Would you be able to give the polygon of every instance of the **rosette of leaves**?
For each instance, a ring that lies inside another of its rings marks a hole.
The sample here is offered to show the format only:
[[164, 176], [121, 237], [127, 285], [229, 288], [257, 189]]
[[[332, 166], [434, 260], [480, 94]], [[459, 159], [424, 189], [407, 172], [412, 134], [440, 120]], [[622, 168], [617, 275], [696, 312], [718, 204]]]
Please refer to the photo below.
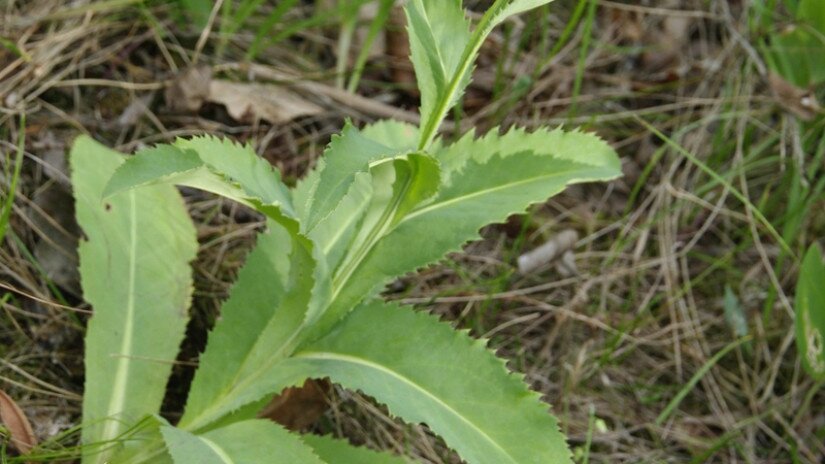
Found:
[[[379, 293], [390, 280], [432, 263], [477, 237], [479, 229], [557, 194], [570, 184], [616, 178], [621, 172], [614, 150], [595, 136], [576, 131], [519, 129], [477, 137], [472, 132], [449, 146], [437, 138], [437, 129], [466, 86], [481, 43], [496, 23], [549, 0], [497, 1], [472, 30], [458, 0], [412, 0], [407, 4], [412, 56], [422, 95], [421, 127], [385, 120], [359, 130], [349, 125], [333, 138], [315, 169], [291, 189], [281, 181], [279, 173], [249, 147], [210, 137], [197, 137], [142, 150], [127, 158], [82, 137], [72, 149], [72, 163], [79, 221], [87, 237], [79, 249], [84, 294], [95, 310], [87, 334], [87, 377], [84, 404], [84, 462], [266, 463], [404, 463], [407, 459], [359, 448], [325, 437], [297, 435], [255, 416], [272, 395], [312, 378], [324, 378], [375, 397], [394, 414], [410, 422], [425, 423], [470, 463], [566, 463], [572, 458], [549, 406], [480, 341], [426, 313], [381, 300]], [[199, 188], [234, 200], [265, 214], [268, 228], [260, 233], [207, 341], [180, 421], [173, 426], [158, 415], [171, 361], [183, 336], [192, 285], [188, 264], [195, 252], [194, 230], [172, 184]]]

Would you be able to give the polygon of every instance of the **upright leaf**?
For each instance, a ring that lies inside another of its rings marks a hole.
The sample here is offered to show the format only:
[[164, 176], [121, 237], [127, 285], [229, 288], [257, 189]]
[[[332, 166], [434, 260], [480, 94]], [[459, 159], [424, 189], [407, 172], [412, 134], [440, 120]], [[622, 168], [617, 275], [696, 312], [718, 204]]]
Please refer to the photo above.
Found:
[[814, 244], [810, 247], [805, 256], [800, 271], [796, 289], [795, 310], [796, 339], [798, 348], [803, 365], [811, 376], [818, 380], [825, 380], [825, 264], [821, 250], [818, 245]]
[[[224, 308], [230, 321], [216, 327], [213, 337], [221, 342], [202, 360], [202, 369], [212, 374], [195, 381], [191, 393], [192, 397], [178, 426], [191, 431], [200, 431], [241, 407], [260, 400], [267, 395], [274, 393], [291, 384], [272, 383], [261, 377], [270, 367], [289, 355], [302, 340], [315, 285], [314, 275], [316, 263], [306, 247], [293, 242], [289, 258], [289, 277], [284, 287], [286, 291], [273, 302], [264, 300], [249, 305], [247, 299], [258, 299], [263, 295], [255, 295], [256, 290], [272, 283], [273, 277], [266, 273], [268, 266], [282, 266], [273, 262], [263, 263], [258, 259], [252, 262], [250, 270], [242, 275], [245, 280], [239, 282], [238, 287]], [[281, 255], [284, 244], [269, 240], [263, 240], [258, 245], [262, 253], [277, 256]], [[247, 333], [240, 333], [236, 323], [240, 320], [251, 320], [258, 326]], [[236, 340], [232, 337], [239, 337], [238, 345], [227, 352], [220, 351], [222, 347], [231, 344]], [[264, 295], [272, 294], [275, 290], [266, 290]], [[257, 310], [263, 314], [252, 315]], [[289, 379], [296, 382], [300, 379]]]
[[422, 122], [430, 119], [440, 100], [445, 99], [449, 100], [449, 106], [453, 106], [460, 95], [460, 91], [448, 96], [448, 88], [450, 81], [457, 72], [464, 50], [470, 38], [469, 23], [465, 17], [461, 0], [411, 0], [405, 8], [407, 18], [410, 41], [411, 58], [421, 94], [421, 118]]
[[360, 172], [355, 175], [350, 189], [335, 209], [328, 215], [308, 234], [325, 257], [329, 269], [334, 270], [338, 265], [346, 252], [350, 247], [369, 206], [373, 193], [373, 186], [370, 173]]
[[[522, 133], [522, 137], [506, 137], [509, 143], [497, 146], [500, 139], [496, 137], [481, 139], [477, 145], [463, 143], [471, 152], [453, 154], [464, 158], [450, 174], [450, 181], [432, 201], [422, 204], [401, 218], [355, 260], [346, 274], [335, 274], [333, 300], [325, 318], [339, 315], [381, 289], [388, 280], [436, 261], [449, 252], [458, 251], [463, 244], [478, 237], [478, 229], [492, 222], [503, 222], [509, 215], [522, 212], [531, 204], [543, 201], [560, 192], [569, 184], [616, 178], [620, 173], [620, 164], [612, 149], [596, 137], [579, 133], [569, 138], [553, 131], [536, 138]], [[511, 150], [535, 146], [543, 154], [537, 154], [529, 149], [517, 153]], [[556, 145], [544, 145], [536, 142], [551, 140]]]
[[[439, 73], [418, 73], [418, 69], [436, 63], [439, 56], [430, 50], [439, 50], [438, 28], [425, 21], [432, 16], [431, 12], [445, 13], [441, 8], [445, 8], [444, 4], [458, 3], [459, 7], [461, 2], [431, 0], [433, 1], [412, 1], [407, 8], [407, 16], [410, 29], [410, 46], [419, 86], [422, 90], [421, 123], [421, 134], [418, 145], [419, 151], [428, 149], [448, 111], [454, 106], [470, 82], [470, 76], [481, 46], [494, 27], [511, 16], [550, 2], [553, 0], [497, 0], [484, 14], [471, 35], [464, 35], [464, 28], [458, 26], [452, 15], [448, 15], [453, 28], [460, 31], [447, 38], [454, 40], [454, 44], [448, 49], [452, 52], [455, 48], [461, 48], [462, 52], [450, 71], [445, 70], [442, 85]], [[431, 99], [433, 104], [425, 106], [425, 88], [433, 88], [436, 97]], [[416, 54], [416, 46], [420, 50]]]
[[[122, 192], [103, 200], [104, 185], [124, 160], [121, 155], [98, 144], [86, 136], [76, 140], [71, 153], [72, 179], [76, 203], [77, 218], [86, 238], [79, 245], [81, 283], [85, 299], [93, 306], [94, 314], [89, 322], [85, 342], [85, 362], [86, 374], [83, 410], [83, 442], [88, 444], [113, 440], [144, 416], [158, 412], [172, 365], [184, 334], [192, 289], [192, 277], [189, 262], [194, 259], [197, 249], [195, 230], [177, 191], [172, 186], [160, 185]], [[85, 462], [104, 462], [109, 454], [104, 452], [84, 457]]]
[[284, 464], [324, 464], [322, 460], [315, 455], [310, 447], [303, 443], [299, 437], [290, 433], [275, 423], [265, 420], [250, 420], [239, 422], [199, 435], [195, 435], [175, 427], [163, 427], [163, 435], [175, 464], [234, 464], [259, 463]]
[[190, 416], [196, 416], [202, 413], [236, 381], [244, 361], [261, 335], [269, 320], [273, 318], [284, 297], [288, 283], [289, 257], [292, 245], [288, 232], [271, 221], [268, 231], [259, 234], [255, 248], [248, 256], [227, 299], [221, 307], [220, 316], [208, 339], [205, 352], [200, 356], [199, 365], [192, 383], [187, 401], [183, 423], [187, 422]]
[[327, 376], [346, 387], [360, 390], [387, 404], [391, 412], [409, 421], [425, 423], [470, 463], [511, 464], [571, 462], [569, 452], [555, 419], [548, 412], [548, 406], [516, 376], [508, 372], [503, 362], [486, 349], [483, 341], [475, 340], [427, 314], [377, 301], [373, 301], [353, 311], [326, 337], [301, 347], [281, 368], [288, 369], [301, 368], [311, 377]]
[[[340, 295], [351, 295], [355, 292], [372, 289], [372, 285], [357, 283], [353, 276], [374, 247], [411, 210], [418, 205], [425, 203], [436, 194], [440, 180], [440, 172], [437, 162], [429, 156], [414, 153], [406, 156], [393, 159], [391, 163], [383, 163], [374, 167], [371, 171], [373, 182], [373, 194], [370, 205], [359, 226], [359, 230], [352, 242], [354, 246], [347, 252], [340, 264], [333, 274], [331, 304], [318, 324], [311, 328], [311, 337], [315, 337], [326, 332], [342, 317], [360, 301], [352, 297], [343, 304], [336, 303]], [[362, 292], [358, 296], [363, 297], [367, 294]]]
[[339, 136], [334, 136], [324, 154], [323, 163], [296, 188], [295, 196], [301, 216], [304, 230], [311, 231], [315, 226], [335, 209], [348, 191], [358, 172], [368, 172], [370, 163], [395, 154], [395, 150], [366, 138], [354, 127], [348, 124]]

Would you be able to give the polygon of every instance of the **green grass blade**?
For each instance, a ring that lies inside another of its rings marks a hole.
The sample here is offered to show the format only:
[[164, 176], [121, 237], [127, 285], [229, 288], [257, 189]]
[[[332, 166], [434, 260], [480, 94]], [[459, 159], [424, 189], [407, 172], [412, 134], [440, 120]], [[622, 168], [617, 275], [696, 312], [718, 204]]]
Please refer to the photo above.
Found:
[[675, 410], [681, 402], [704, 376], [718, 361], [735, 348], [749, 341], [752, 337], [748, 336], [739, 339], [727, 345], [718, 352], [701, 367], [680, 390], [677, 394], [668, 404], [655, 421], [655, 425], [662, 425]]
[[727, 188], [735, 198], [739, 200], [756, 218], [763, 226], [782, 249], [791, 256], [796, 255], [772, 224], [756, 206], [728, 181], [721, 176], [691, 153], [686, 150], [673, 140], [643, 119], [637, 117], [637, 121], [667, 145], [683, 156], [712, 178], [717, 182]]
[[182, 9], [197, 28], [201, 29], [206, 26], [213, 7], [213, 2], [208, 0], [177, 0], [178, 5]]
[[[192, 288], [192, 272], [188, 263], [194, 259], [197, 249], [195, 230], [177, 191], [172, 186], [161, 185], [121, 192], [103, 200], [102, 195], [107, 180], [124, 161], [122, 156], [84, 136], [76, 140], [71, 152], [72, 179], [76, 200], [77, 219], [86, 237], [79, 246], [81, 282], [85, 299], [93, 306], [94, 314], [89, 323], [85, 341], [86, 376], [83, 409], [83, 442], [87, 444], [112, 440], [144, 416], [158, 413], [172, 365], [185, 331]], [[104, 462], [108, 454], [99, 452], [83, 462]]]
[[0, 214], [0, 243], [2, 243], [6, 233], [13, 208], [14, 199], [22, 167], [25, 150], [25, 129], [26, 125], [25, 114], [20, 117], [20, 125], [18, 137], [17, 151], [14, 164], [14, 168], [8, 190], [4, 200]]
[[375, 17], [371, 23], [366, 37], [356, 58], [353, 68], [353, 72], [347, 84], [347, 91], [353, 93], [356, 91], [370, 53], [373, 44], [378, 35], [383, 29], [390, 15], [390, 12], [394, 4], [394, 0], [379, 0], [379, 7]]

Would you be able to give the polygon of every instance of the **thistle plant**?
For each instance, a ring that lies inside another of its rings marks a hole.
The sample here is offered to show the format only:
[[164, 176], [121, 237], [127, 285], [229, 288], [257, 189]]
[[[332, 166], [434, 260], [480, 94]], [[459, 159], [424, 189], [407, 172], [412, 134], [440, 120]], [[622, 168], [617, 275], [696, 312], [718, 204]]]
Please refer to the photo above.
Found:
[[[315, 168], [293, 188], [286, 187], [277, 171], [249, 147], [205, 135], [152, 147], [126, 157], [81, 136], [70, 154], [78, 220], [86, 236], [80, 247], [82, 291], [94, 310], [86, 337], [86, 386], [83, 408], [84, 463], [143, 463], [377, 463], [408, 462], [403, 458], [359, 448], [328, 437], [295, 434], [256, 415], [273, 395], [312, 378], [324, 378], [375, 397], [396, 417], [427, 425], [470, 463], [571, 463], [570, 453], [549, 406], [480, 341], [427, 313], [382, 300], [379, 292], [393, 279], [433, 263], [478, 237], [478, 230], [561, 192], [569, 184], [613, 179], [621, 173], [615, 152], [595, 135], [557, 129], [493, 131], [480, 137], [471, 131], [450, 145], [437, 136], [439, 127], [468, 84], [478, 50], [492, 28], [510, 16], [546, 3], [550, 0], [498, 0], [472, 29], [459, 0], [411, 0], [406, 5], [412, 56], [422, 100], [420, 126], [384, 120], [359, 129], [349, 124], [331, 141]], [[261, 212], [267, 221], [223, 306], [196, 371], [182, 417], [173, 425], [158, 415], [166, 383], [184, 333], [193, 286], [190, 265], [197, 248], [194, 228], [175, 185], [194, 187], [228, 198]]]

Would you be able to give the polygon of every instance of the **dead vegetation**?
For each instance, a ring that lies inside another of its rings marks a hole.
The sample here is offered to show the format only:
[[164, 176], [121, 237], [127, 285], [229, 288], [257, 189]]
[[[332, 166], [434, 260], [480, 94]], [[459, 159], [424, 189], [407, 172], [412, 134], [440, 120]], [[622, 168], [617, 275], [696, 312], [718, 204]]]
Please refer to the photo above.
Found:
[[[792, 306], [796, 269], [772, 227], [785, 235], [790, 192], [819, 180], [790, 174], [822, 162], [822, 118], [815, 89], [790, 88], [772, 78], [750, 25], [750, 1], [592, 2], [558, 1], [549, 8], [510, 23], [485, 45], [475, 79], [445, 136], [474, 127], [481, 133], [499, 126], [581, 125], [604, 136], [621, 152], [625, 177], [608, 185], [576, 187], [526, 216], [485, 230], [485, 238], [446, 262], [393, 283], [387, 295], [437, 313], [486, 338], [553, 404], [580, 462], [624, 462], [825, 463], [825, 390], [801, 370], [794, 343]], [[337, 18], [298, 28], [323, 2], [299, 2], [270, 33], [280, 38], [248, 61], [244, 54], [255, 42], [256, 20], [229, 37], [219, 56], [216, 21], [203, 32], [180, 21], [174, 2], [5, 1], [0, 10], [0, 144], [3, 200], [8, 196], [18, 138], [25, 133], [25, 158], [8, 231], [0, 248], [0, 374], [3, 389], [25, 410], [44, 449], [71, 458], [83, 385], [82, 338], [87, 311], [77, 282], [75, 246], [79, 232], [74, 222], [64, 156], [75, 135], [85, 133], [122, 151], [193, 134], [213, 133], [248, 142], [293, 181], [308, 169], [347, 117], [359, 124], [384, 116], [415, 122], [417, 102], [399, 21], [392, 20], [376, 44], [355, 94], [336, 85]], [[193, 191], [184, 192], [199, 229], [194, 316], [163, 408], [170, 419], [177, 417], [198, 352], [262, 219], [239, 206]], [[455, 457], [423, 427], [404, 425], [388, 417], [383, 408], [354, 392], [327, 389], [329, 409], [313, 426], [376, 447], [395, 450], [428, 462], [455, 462]], [[825, 200], [819, 195], [800, 213], [796, 234], [783, 238], [792, 254], [825, 234]], [[569, 256], [518, 273], [518, 257], [569, 230], [575, 233]], [[714, 356], [737, 339], [730, 313], [744, 318], [749, 339], [716, 361]], [[579, 21], [565, 38], [565, 28], [582, 4]], [[736, 298], [725, 303], [726, 285]]]

